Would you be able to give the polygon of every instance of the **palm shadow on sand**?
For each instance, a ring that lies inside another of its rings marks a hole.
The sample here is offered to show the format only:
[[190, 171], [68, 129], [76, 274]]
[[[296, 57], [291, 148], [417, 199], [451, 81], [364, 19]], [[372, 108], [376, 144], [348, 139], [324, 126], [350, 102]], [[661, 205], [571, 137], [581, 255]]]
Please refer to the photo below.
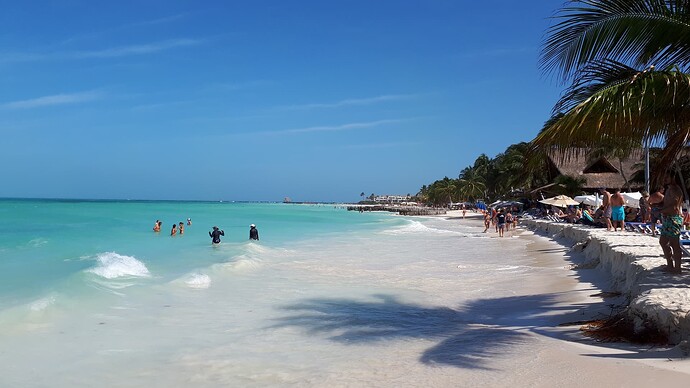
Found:
[[537, 295], [475, 300], [457, 309], [445, 307], [429, 307], [404, 303], [389, 295], [375, 295], [373, 301], [363, 301], [344, 299], [312, 299], [282, 308], [293, 314], [282, 318], [272, 327], [302, 327], [311, 335], [330, 335], [329, 339], [340, 343], [353, 345], [367, 343], [411, 339], [420, 339], [438, 341], [436, 345], [424, 351], [419, 358], [420, 362], [431, 365], [448, 365], [461, 368], [490, 369], [487, 365], [492, 358], [504, 356], [513, 347], [528, 341], [530, 331], [547, 320], [539, 313], [563, 309], [557, 304], [558, 294]]

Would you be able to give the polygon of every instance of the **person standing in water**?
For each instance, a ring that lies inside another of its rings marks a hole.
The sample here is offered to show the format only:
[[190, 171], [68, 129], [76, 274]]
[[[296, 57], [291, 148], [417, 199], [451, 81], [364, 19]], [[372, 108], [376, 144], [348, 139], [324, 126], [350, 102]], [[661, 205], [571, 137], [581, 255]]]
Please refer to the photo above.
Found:
[[153, 231], [156, 232], [160, 232], [161, 230], [161, 226], [162, 222], [159, 220], [157, 220], [154, 224]]
[[170, 235], [173, 236], [175, 236], [177, 233], [177, 224], [173, 224]]
[[224, 231], [219, 229], [217, 226], [214, 226], [212, 232], [209, 232], [209, 236], [212, 238], [212, 244], [216, 245], [221, 243], [219, 242], [221, 242], [220, 236], [224, 236]]
[[179, 233], [180, 235], [184, 234], [184, 224], [183, 222], [179, 222]]
[[253, 224], [250, 225], [249, 238], [251, 240], [259, 240], [259, 235], [258, 230], [257, 230], [255, 225]]

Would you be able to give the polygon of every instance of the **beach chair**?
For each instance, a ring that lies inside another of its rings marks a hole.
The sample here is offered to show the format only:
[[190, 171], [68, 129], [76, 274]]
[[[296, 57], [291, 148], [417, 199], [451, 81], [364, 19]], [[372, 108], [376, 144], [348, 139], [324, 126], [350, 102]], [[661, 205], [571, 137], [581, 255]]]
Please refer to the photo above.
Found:
[[681, 239], [680, 242], [680, 246], [684, 256], [686, 257], [690, 257], [690, 239]]
[[649, 228], [649, 224], [642, 222], [627, 222], [625, 225], [626, 230], [647, 234], [651, 234], [651, 230], [650, 228], [648, 233], [647, 230], [648, 226]]

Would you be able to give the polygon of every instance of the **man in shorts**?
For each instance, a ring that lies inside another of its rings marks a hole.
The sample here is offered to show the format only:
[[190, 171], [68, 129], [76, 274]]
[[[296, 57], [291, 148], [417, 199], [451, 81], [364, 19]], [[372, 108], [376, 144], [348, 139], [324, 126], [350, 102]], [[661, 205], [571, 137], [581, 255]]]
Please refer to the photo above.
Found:
[[616, 189], [614, 193], [610, 199], [611, 217], [613, 229], [615, 232], [620, 225], [621, 231], [624, 231], [625, 217], [624, 203], [624, 199], [619, 189]]
[[501, 209], [499, 213], [497, 214], [496, 219], [499, 236], [500, 237], [504, 237], [504, 233], [506, 222], [506, 215], [504, 209]]
[[681, 273], [681, 260], [682, 254], [680, 246], [680, 237], [683, 221], [681, 214], [681, 206], [683, 199], [683, 195], [682, 191], [670, 173], [666, 173], [664, 177], [664, 183], [666, 186], [664, 197], [663, 204], [660, 210], [662, 215], [662, 222], [661, 233], [659, 241], [667, 261], [666, 272], [677, 274]]

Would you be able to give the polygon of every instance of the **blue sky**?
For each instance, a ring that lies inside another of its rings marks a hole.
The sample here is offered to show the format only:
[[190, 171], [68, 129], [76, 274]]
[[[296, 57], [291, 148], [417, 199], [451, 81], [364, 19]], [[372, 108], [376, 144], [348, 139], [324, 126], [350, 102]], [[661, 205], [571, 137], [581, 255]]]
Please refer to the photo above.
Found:
[[469, 2], [456, 0], [228, 1], [209, 2], [147, 1], [94, 2], [77, 0], [54, 2], [1, 2], [0, 22], [0, 134], [3, 146], [0, 155], [0, 197], [239, 200], [260, 200], [357, 201], [361, 192], [381, 194], [414, 194], [423, 185], [446, 176], [455, 177], [482, 152], [492, 157], [513, 143], [532, 140], [546, 120], [563, 87], [540, 72], [537, 61], [543, 35], [562, 0]]

